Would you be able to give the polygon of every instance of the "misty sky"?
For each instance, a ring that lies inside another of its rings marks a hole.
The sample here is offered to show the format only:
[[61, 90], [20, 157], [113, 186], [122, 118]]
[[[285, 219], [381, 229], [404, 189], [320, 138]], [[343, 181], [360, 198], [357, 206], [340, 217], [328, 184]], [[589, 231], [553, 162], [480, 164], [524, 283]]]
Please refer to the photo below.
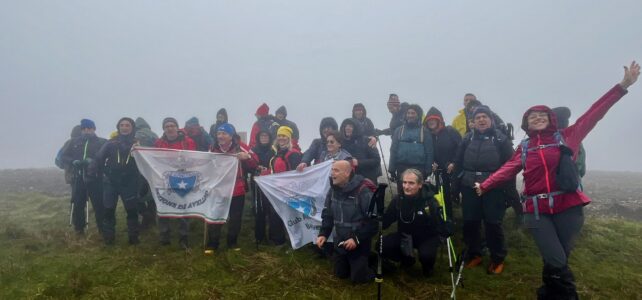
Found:
[[[160, 135], [162, 118], [175, 116], [182, 125], [190, 116], [197, 116], [208, 130], [218, 108], [226, 107], [237, 130], [250, 130], [256, 108], [264, 100], [273, 110], [286, 104], [290, 119], [299, 124], [304, 151], [317, 135], [320, 118], [333, 115], [339, 122], [350, 115], [353, 103], [364, 102], [376, 127], [385, 128], [390, 118], [385, 105], [389, 93], [397, 93], [403, 101], [420, 104], [422, 108], [439, 107], [449, 123], [461, 107], [464, 93], [473, 92], [508, 122], [519, 124], [523, 112], [532, 105], [569, 106], [575, 119], [623, 77], [622, 66], [634, 59], [642, 62], [642, 1], [215, 1], [0, 1], [0, 123], [6, 134], [0, 141], [0, 168], [52, 167], [55, 154], [82, 117], [95, 120], [99, 136], [108, 136], [121, 116], [144, 117]], [[637, 135], [642, 127], [642, 82], [636, 83], [585, 140], [588, 169], [642, 171], [642, 140]], [[516, 132], [518, 141], [524, 132]]]

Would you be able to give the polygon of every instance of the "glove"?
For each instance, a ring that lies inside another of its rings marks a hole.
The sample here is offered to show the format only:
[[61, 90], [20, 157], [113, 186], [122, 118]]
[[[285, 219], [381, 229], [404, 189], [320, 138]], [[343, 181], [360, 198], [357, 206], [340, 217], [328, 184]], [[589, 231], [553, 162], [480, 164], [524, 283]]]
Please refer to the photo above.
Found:
[[72, 162], [72, 166], [78, 168], [82, 166], [82, 161], [79, 160], [75, 160]]

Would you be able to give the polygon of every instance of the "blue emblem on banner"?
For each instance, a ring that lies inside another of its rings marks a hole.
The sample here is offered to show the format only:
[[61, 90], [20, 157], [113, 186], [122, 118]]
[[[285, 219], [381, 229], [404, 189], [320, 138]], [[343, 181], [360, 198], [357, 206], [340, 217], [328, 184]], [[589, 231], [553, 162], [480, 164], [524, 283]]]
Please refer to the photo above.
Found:
[[168, 177], [169, 188], [183, 198], [187, 194], [192, 191], [195, 186], [197, 181], [198, 175], [192, 172], [188, 173], [178, 172], [171, 172]]
[[304, 196], [300, 196], [296, 198], [286, 198], [287, 205], [301, 212], [306, 216], [315, 215], [317, 210], [315, 204], [315, 199], [311, 197]]

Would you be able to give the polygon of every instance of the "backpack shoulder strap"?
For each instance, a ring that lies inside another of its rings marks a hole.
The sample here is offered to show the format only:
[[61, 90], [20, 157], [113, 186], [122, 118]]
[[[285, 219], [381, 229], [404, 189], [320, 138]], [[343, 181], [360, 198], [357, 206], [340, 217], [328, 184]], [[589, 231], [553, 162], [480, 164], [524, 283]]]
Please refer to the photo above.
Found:
[[521, 141], [520, 146], [522, 151], [521, 154], [521, 161], [522, 169], [526, 170], [525, 169], [525, 165], [528, 151], [529, 138], [526, 138]]

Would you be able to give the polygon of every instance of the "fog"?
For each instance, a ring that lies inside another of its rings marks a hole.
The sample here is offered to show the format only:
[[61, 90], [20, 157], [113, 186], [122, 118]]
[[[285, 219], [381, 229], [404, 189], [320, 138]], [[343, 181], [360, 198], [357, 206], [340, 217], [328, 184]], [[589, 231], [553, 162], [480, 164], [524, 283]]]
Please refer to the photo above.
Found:
[[[288, 117], [299, 125], [303, 150], [317, 137], [320, 118], [333, 115], [339, 122], [350, 115], [353, 103], [364, 103], [376, 127], [386, 128], [390, 118], [386, 105], [388, 93], [397, 93], [402, 101], [420, 104], [424, 110], [436, 105], [449, 123], [461, 107], [464, 94], [470, 91], [507, 121], [519, 126], [522, 114], [531, 105], [568, 106], [573, 112], [573, 120], [623, 77], [623, 66], [635, 59], [642, 61], [642, 1], [217, 1], [22, 1], [0, 1], [0, 123], [6, 134], [0, 141], [0, 168], [52, 167], [56, 152], [68, 137], [72, 127], [85, 117], [96, 121], [98, 135], [107, 137], [121, 116], [144, 117], [159, 135], [163, 117], [175, 116], [181, 124], [196, 115], [207, 130], [214, 121], [217, 110], [224, 106], [238, 131], [250, 131], [256, 109], [263, 101], [270, 105], [272, 114], [281, 104], [288, 108]], [[638, 82], [585, 139], [588, 169], [642, 171], [642, 141], [637, 137], [642, 124], [642, 83]], [[525, 135], [518, 131], [515, 144]], [[390, 138], [384, 138], [386, 149]]]

